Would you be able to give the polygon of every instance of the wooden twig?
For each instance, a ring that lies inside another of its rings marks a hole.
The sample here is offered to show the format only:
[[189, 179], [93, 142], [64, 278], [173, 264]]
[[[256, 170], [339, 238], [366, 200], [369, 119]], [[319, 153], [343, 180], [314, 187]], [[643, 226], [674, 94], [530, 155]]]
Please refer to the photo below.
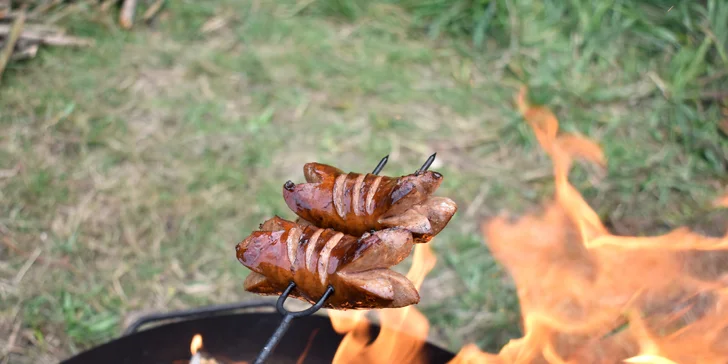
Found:
[[[11, 61], [20, 61], [29, 59], [34, 58], [37, 54], [39, 48], [39, 44], [31, 44], [26, 47], [22, 48], [20, 51], [16, 51], [11, 57]], [[0, 178], [2, 178], [2, 173], [0, 173]]]
[[700, 93], [700, 99], [705, 100], [719, 100], [723, 99], [728, 98], [728, 90], [710, 90], [708, 91], [704, 91]]
[[100, 6], [100, 10], [104, 12], [108, 11], [112, 6], [119, 2], [119, 0], [104, 0], [102, 4]]
[[17, 319], [9, 337], [8, 338], [5, 348], [3, 350], [3, 357], [7, 357], [7, 355], [11, 352], [15, 345], [17, 338], [19, 332], [22, 326], [22, 321], [19, 319]]
[[201, 26], [200, 31], [203, 33], [207, 33], [219, 30], [227, 25], [227, 20], [223, 17], [215, 16], [207, 21]]
[[[21, 164], [17, 163], [14, 168], [8, 169], [0, 169], [0, 180], [14, 177], [20, 172], [21, 168]], [[2, 225], [0, 225], [0, 233], [4, 233], [3, 228], [2, 230]]]
[[[43, 36], [35, 39], [39, 40], [42, 44], [54, 46], [73, 46], [82, 47], [93, 46], [95, 43], [93, 39], [82, 38], [63, 35], [49, 35], [47, 36]], [[22, 38], [26, 39], [25, 36]]]
[[[95, 43], [92, 39], [81, 38], [65, 35], [62, 30], [54, 32], [60, 28], [56, 28], [47, 26], [39, 26], [33, 25], [22, 31], [18, 37], [22, 40], [31, 43], [38, 43], [55, 46], [90, 46]], [[0, 36], [12, 32], [12, 27], [5, 24], [0, 24]]]
[[[728, 135], [728, 118], [722, 120], [718, 122], [718, 127], [727, 137]], [[728, 193], [725, 197], [726, 207], [728, 207]]]
[[123, 29], [131, 29], [133, 25], [134, 21], [134, 16], [137, 4], [137, 0], [124, 0], [120, 14], [119, 22]]
[[25, 275], [35, 262], [38, 258], [42, 252], [42, 248], [36, 248], [35, 250], [27, 260], [18, 272], [13, 280], [13, 284], [17, 286], [22, 280]]
[[12, 9], [11, 10], [11, 5], [10, 0], [0, 0], [0, 19], [2, 19], [10, 13]]
[[153, 21], [163, 7], [166, 2], [166, 0], [156, 0], [146, 11], [143, 16], [143, 20], [147, 23], [149, 23]]
[[[66, 33], [65, 29], [60, 27], [41, 24], [34, 24], [26, 23], [23, 28], [23, 33], [35, 33], [40, 36], [45, 35], [57, 35]], [[7, 35], [11, 29], [11, 25], [7, 24], [0, 24], [0, 35]], [[27, 15], [24, 19], [28, 20]]]
[[[7, 12], [4, 15], [0, 14], [0, 22], [9, 23], [14, 20], [20, 15], [21, 11], [15, 10]], [[38, 21], [43, 20], [36, 16], [35, 16], [31, 13], [26, 13], [24, 14], [26, 21]]]
[[49, 2], [40, 5], [34, 8], [32, 13], [34, 16], [38, 16], [43, 14], [55, 6], [60, 4], [65, 0], [54, 0]]
[[702, 78], [697, 79], [699, 85], [701, 86], [705, 86], [711, 82], [718, 80], [724, 77], [728, 76], [728, 69], [725, 69], [717, 71], [716, 72], [712, 74]]
[[[78, 275], [82, 273], [77, 269], [67, 261], [67, 257], [61, 260], [54, 260], [38, 256], [37, 261], [39, 262], [57, 266], [64, 268]], [[7, 248], [24, 257], [27, 258], [31, 257], [31, 253], [26, 252], [21, 249], [7, 236], [3, 236], [2, 241]]]
[[7, 65], [14, 50], [16, 43], [20, 37], [22, 31], [25, 23], [25, 19], [24, 12], [21, 12], [21, 14], [14, 22], [10, 31], [6, 42], [4, 47], [0, 53], [0, 81], [1, 81], [3, 73]]

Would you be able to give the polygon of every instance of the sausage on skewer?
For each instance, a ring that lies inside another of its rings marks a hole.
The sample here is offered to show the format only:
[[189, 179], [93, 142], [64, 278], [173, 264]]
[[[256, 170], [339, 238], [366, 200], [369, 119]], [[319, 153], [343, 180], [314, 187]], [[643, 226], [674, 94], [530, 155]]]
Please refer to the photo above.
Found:
[[311, 302], [317, 301], [331, 284], [335, 291], [323, 307], [338, 309], [363, 309], [404, 307], [419, 302], [419, 294], [411, 282], [404, 276], [390, 269], [408, 256], [413, 248], [412, 235], [407, 229], [392, 228], [365, 234], [358, 238], [330, 229], [324, 229], [309, 225], [300, 225], [276, 216], [262, 224], [260, 228], [236, 246], [237, 259], [252, 271], [245, 281], [245, 290], [264, 295], [280, 295], [292, 281], [297, 285], [290, 295]]
[[448, 198], [431, 196], [439, 187], [444, 177], [439, 172], [426, 171], [396, 178], [369, 174], [346, 173], [335, 167], [318, 163], [307, 163], [304, 167], [304, 175], [307, 183], [298, 184], [288, 181], [283, 188], [283, 195], [287, 204], [301, 219], [300, 223], [337, 230], [353, 236], [360, 236], [366, 232], [380, 230], [385, 228], [400, 227], [412, 232], [415, 243], [425, 243], [429, 241], [445, 227], [457, 210], [455, 202]]

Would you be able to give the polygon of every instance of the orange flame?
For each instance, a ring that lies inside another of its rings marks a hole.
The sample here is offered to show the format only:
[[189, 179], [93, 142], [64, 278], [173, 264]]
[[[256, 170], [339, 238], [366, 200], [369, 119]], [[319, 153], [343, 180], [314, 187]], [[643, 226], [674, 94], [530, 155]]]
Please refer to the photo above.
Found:
[[484, 222], [481, 229], [495, 258], [505, 266], [515, 281], [523, 315], [524, 337], [510, 342], [496, 355], [481, 352], [472, 346], [464, 347], [452, 363], [524, 363], [538, 362], [559, 363], [725, 363], [728, 356], [728, 285], [728, 234], [719, 238], [702, 236], [683, 227], [661, 236], [647, 237], [616, 236], [609, 233], [598, 217], [568, 180], [568, 173], [574, 159], [579, 158], [604, 166], [605, 158], [600, 148], [594, 142], [576, 135], [558, 134], [558, 120], [548, 109], [527, 105], [525, 87], [516, 99], [519, 109], [535, 133], [539, 143], [552, 160], [556, 189], [555, 199], [540, 216], [524, 216], [514, 223], [503, 217]]
[[202, 336], [199, 334], [195, 334], [192, 339], [190, 345], [190, 351], [192, 355], [196, 354], [202, 347], [203, 345]]
[[726, 195], [719, 198], [714, 202], [714, 205], [717, 207], [727, 207], [728, 209], [728, 194], [726, 194]]
[[[329, 312], [332, 324], [337, 332], [346, 334], [336, 353], [333, 364], [366, 363], [374, 364], [383, 363], [423, 363], [422, 351], [429, 329], [429, 323], [426, 317], [413, 306], [401, 308], [377, 310], [380, 319], [381, 329], [376, 339], [370, 344], [369, 322], [366, 317], [366, 311], [333, 311]], [[419, 291], [425, 277], [433, 268], [436, 262], [436, 258], [428, 244], [418, 244], [415, 248], [412, 265], [407, 277]]]

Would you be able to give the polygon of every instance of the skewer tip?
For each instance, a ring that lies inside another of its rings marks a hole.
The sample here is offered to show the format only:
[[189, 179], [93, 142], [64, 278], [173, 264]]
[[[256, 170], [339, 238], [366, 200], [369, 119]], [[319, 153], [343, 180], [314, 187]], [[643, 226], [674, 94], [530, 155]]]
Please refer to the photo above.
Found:
[[415, 172], [415, 175], [418, 175], [427, 170], [428, 170], [434, 161], [437, 153], [432, 153], [434, 154], [430, 155], [423, 165]]
[[387, 163], [388, 161], [389, 155], [387, 155], [383, 158], [382, 158], [372, 173], [372, 174], [376, 175], [379, 174], [384, 167]]

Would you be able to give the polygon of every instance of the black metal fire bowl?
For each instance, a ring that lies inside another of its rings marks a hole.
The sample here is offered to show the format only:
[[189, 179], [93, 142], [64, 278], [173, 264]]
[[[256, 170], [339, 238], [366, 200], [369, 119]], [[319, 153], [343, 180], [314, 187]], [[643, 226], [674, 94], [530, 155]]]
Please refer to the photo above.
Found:
[[[214, 358], [227, 362], [246, 362], [251, 363], [281, 322], [281, 315], [275, 311], [275, 301], [256, 301], [239, 305], [211, 306], [189, 311], [181, 311], [149, 316], [141, 319], [131, 326], [123, 336], [79, 354], [62, 362], [62, 364], [85, 364], [89, 363], [130, 364], [186, 363], [190, 358], [190, 341], [195, 334], [201, 334], [204, 343], [203, 350]], [[288, 331], [269, 359], [268, 363], [296, 363], [306, 350], [304, 364], [331, 363], [343, 336], [335, 332], [327, 316], [315, 315], [293, 320]], [[427, 342], [424, 348], [425, 356], [431, 364], [447, 363], [454, 357], [452, 353]], [[162, 320], [175, 320], [144, 330], [136, 331], [144, 324]], [[373, 338], [379, 333], [379, 326], [372, 324], [370, 328]], [[249, 312], [256, 308], [271, 312]]]

